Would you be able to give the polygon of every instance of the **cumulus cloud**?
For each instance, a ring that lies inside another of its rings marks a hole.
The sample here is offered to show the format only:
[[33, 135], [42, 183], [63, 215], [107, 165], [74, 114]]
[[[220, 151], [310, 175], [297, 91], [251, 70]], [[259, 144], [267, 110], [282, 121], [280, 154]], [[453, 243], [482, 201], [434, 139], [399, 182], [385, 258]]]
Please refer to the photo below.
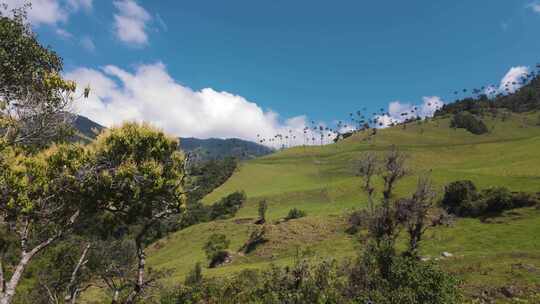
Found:
[[525, 66], [518, 66], [516, 67], [512, 67], [502, 79], [499, 86], [499, 91], [502, 93], [513, 93], [524, 85], [523, 79], [530, 73], [530, 69]]
[[124, 70], [116, 66], [107, 66], [99, 70], [84, 68], [79, 68], [65, 75], [69, 79], [77, 81], [82, 88], [89, 83], [93, 91], [89, 98], [78, 103], [76, 109], [79, 113], [106, 126], [116, 125], [124, 121], [147, 121], [176, 136], [205, 138], [214, 137], [226, 138], [235, 137], [251, 140], [258, 140], [257, 133], [262, 138], [271, 138], [278, 133], [287, 134], [290, 129], [296, 134], [301, 134], [306, 123], [305, 116], [293, 117], [282, 121], [277, 113], [270, 110], [265, 111], [255, 103], [247, 100], [241, 96], [208, 88], [196, 91], [180, 84], [171, 77], [162, 63], [140, 65], [132, 72]]
[[517, 66], [509, 69], [509, 70], [504, 76], [498, 85], [489, 85], [484, 89], [483, 93], [489, 97], [492, 98], [499, 94], [509, 94], [514, 93], [527, 83], [530, 79], [531, 71], [529, 67], [523, 66]]
[[394, 123], [400, 123], [405, 121], [405, 120], [419, 117], [421, 118], [432, 117], [437, 110], [441, 108], [444, 104], [443, 100], [437, 96], [427, 96], [422, 98], [422, 103], [418, 105], [407, 103], [403, 103], [400, 101], [394, 101], [389, 104], [387, 114], [376, 116], [378, 127], [387, 127]]
[[[55, 0], [31, 0], [31, 6], [27, 13], [30, 22], [33, 26], [48, 25], [56, 25], [60, 23], [64, 23], [68, 21], [70, 14], [76, 12], [81, 9], [90, 10], [92, 7], [92, 0], [69, 0], [65, 1]], [[28, 2], [27, 0], [3, 0], [8, 5], [8, 9], [20, 8]], [[61, 31], [59, 34], [62, 35]]]
[[145, 9], [132, 0], [121, 0], [112, 2], [118, 11], [118, 13], [114, 15], [115, 22], [114, 26], [117, 37], [122, 41], [137, 46], [148, 44], [148, 36], [146, 32], [147, 27], [147, 23], [151, 21], [152, 17]]
[[[28, 16], [29, 20], [34, 26], [38, 26], [44, 24], [52, 25], [61, 22], [67, 21], [69, 13], [66, 8], [61, 5], [58, 0], [34, 0], [31, 7], [28, 11]], [[3, 0], [8, 6], [9, 9], [20, 8], [28, 2], [25, 0]]]

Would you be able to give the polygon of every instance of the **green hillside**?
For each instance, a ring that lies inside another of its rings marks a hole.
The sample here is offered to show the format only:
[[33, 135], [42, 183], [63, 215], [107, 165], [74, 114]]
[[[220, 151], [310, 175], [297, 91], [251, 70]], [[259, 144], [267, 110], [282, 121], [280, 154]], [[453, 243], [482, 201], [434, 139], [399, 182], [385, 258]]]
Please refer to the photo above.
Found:
[[[269, 229], [269, 241], [248, 255], [235, 254], [232, 263], [213, 269], [205, 269], [204, 274], [210, 276], [226, 275], [248, 268], [260, 268], [270, 265], [291, 263], [298, 250], [311, 249], [318, 256], [339, 258], [356, 256], [360, 248], [355, 236], [346, 233], [348, 211], [366, 206], [366, 197], [360, 192], [360, 180], [353, 172], [354, 163], [363, 151], [386, 151], [393, 143], [408, 154], [410, 167], [416, 175], [429, 171], [439, 189], [449, 182], [469, 178], [479, 187], [505, 186], [514, 191], [540, 192], [540, 128], [537, 124], [538, 111], [512, 115], [503, 121], [499, 118], [484, 118], [490, 132], [483, 135], [473, 135], [464, 130], [449, 128], [449, 118], [445, 117], [379, 130], [375, 136], [369, 137], [367, 132], [358, 134], [336, 144], [319, 147], [296, 147], [268, 156], [243, 163], [226, 183], [205, 198], [205, 203], [213, 202], [235, 190], [245, 190], [249, 200], [232, 219], [195, 225], [159, 241], [149, 248], [149, 266], [172, 270], [172, 274], [165, 283], [173, 284], [182, 280], [196, 262], [206, 262], [202, 247], [210, 234], [217, 232], [224, 233], [231, 241], [231, 250], [237, 251], [247, 239], [257, 216], [257, 203], [265, 198], [268, 202], [268, 218], [274, 223], [285, 217], [290, 209], [294, 207], [307, 211], [308, 217], [272, 225]], [[444, 250], [455, 255], [441, 262], [443, 266], [465, 280], [465, 289], [472, 293], [513, 284], [525, 290], [540, 288], [540, 210], [536, 208], [525, 208], [512, 211], [484, 223], [477, 219], [458, 219], [453, 226], [430, 231], [423, 247], [423, 255], [438, 257]], [[400, 195], [410, 194], [416, 181], [416, 176], [410, 176], [399, 183], [397, 191]]]

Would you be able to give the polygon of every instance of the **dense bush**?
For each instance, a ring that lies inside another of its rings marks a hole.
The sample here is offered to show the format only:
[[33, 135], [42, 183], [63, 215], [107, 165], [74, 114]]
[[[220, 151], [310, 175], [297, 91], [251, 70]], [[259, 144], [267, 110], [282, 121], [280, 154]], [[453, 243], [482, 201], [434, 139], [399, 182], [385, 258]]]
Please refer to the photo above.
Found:
[[480, 119], [474, 115], [468, 112], [459, 112], [453, 116], [452, 121], [451, 119], [450, 127], [455, 128], [463, 128], [472, 133], [478, 135], [487, 133], [488, 129], [484, 122]]
[[273, 265], [269, 269], [262, 271], [246, 270], [230, 278], [212, 279], [205, 279], [199, 284], [186, 284], [163, 293], [161, 300], [161, 304], [200, 303], [254, 303], [277, 304], [285, 303], [304, 304], [320, 303], [339, 304], [367, 303], [388, 304], [400, 303], [407, 304], [446, 304], [459, 303], [458, 281], [450, 275], [440, 270], [431, 263], [425, 263], [409, 257], [393, 257], [386, 277], [378, 270], [377, 253], [368, 251], [357, 262], [340, 264], [333, 260], [326, 260], [318, 262], [310, 262], [301, 258], [292, 266], [281, 267]]
[[346, 233], [355, 234], [363, 227], [367, 227], [369, 220], [369, 212], [364, 209], [360, 209], [362, 210], [358, 210], [354, 211], [350, 214], [348, 219], [349, 227]]
[[450, 213], [461, 216], [469, 216], [474, 217], [478, 216], [495, 215], [499, 214], [506, 210], [530, 206], [538, 204], [538, 198], [533, 195], [527, 193], [519, 192], [514, 193], [503, 187], [497, 187], [485, 189], [478, 193], [474, 184], [470, 181], [457, 181], [449, 184], [445, 189], [445, 195], [441, 202], [442, 207]]
[[289, 220], [301, 218], [306, 216], [308, 214], [304, 211], [296, 208], [292, 208], [294, 209], [291, 209], [285, 219], [286, 220], [288, 221]]
[[223, 263], [228, 256], [227, 248], [230, 246], [230, 242], [225, 235], [221, 234], [212, 234], [207, 241], [203, 247], [211, 268]]
[[237, 191], [223, 198], [219, 201], [213, 204], [210, 208], [209, 216], [210, 220], [220, 219], [227, 218], [234, 216], [238, 210], [242, 207], [246, 200], [246, 194], [242, 191]]
[[468, 180], [461, 181], [456, 181], [451, 183], [445, 187], [445, 191], [444, 196], [441, 203], [444, 208], [450, 213], [455, 214], [461, 214], [461, 208], [469, 203], [477, 200], [478, 196], [478, 192], [473, 182]]

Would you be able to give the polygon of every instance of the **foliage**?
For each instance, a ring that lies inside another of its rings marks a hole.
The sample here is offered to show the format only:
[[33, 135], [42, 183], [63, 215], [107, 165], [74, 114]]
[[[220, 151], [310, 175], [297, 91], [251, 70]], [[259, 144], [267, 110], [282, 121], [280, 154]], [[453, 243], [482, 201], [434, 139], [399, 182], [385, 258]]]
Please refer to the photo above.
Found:
[[404, 256], [393, 256], [391, 247], [379, 246], [369, 246], [364, 254], [353, 267], [349, 276], [351, 293], [358, 302], [363, 303], [367, 302], [388, 304], [399, 303], [408, 303], [412, 304], [419, 303], [460, 303], [459, 282], [455, 277], [439, 269], [435, 264], [422, 262], [415, 258]]
[[245, 243], [239, 251], [243, 251], [246, 255], [252, 252], [260, 245], [267, 242], [268, 241], [266, 233], [267, 233], [266, 226], [262, 226], [261, 228], [255, 227], [255, 228], [251, 233], [249, 238]]
[[202, 268], [201, 263], [196, 263], [194, 267], [188, 274], [185, 279], [185, 285], [190, 286], [195, 286], [202, 283], [203, 278], [202, 273]]
[[435, 265], [407, 257], [393, 257], [388, 275], [384, 278], [378, 269], [376, 253], [368, 251], [354, 264], [340, 264], [333, 260], [311, 261], [298, 258], [292, 266], [281, 267], [274, 265], [263, 271], [246, 270], [230, 278], [214, 279], [203, 279], [197, 284], [186, 284], [167, 291], [162, 294], [161, 303], [266, 303], [270, 304], [293, 303], [376, 303], [391, 304], [395, 303], [446, 304], [459, 303], [458, 280], [438, 269]]
[[458, 214], [462, 214], [461, 207], [477, 200], [479, 195], [477, 191], [476, 187], [472, 181], [466, 180], [461, 181], [456, 181], [449, 184], [445, 187], [445, 192], [441, 204], [449, 213]]
[[288, 213], [286, 217], [285, 216], [285, 220], [289, 220], [298, 219], [306, 216], [308, 214], [304, 211], [296, 208], [292, 208]]
[[504, 187], [494, 187], [485, 189], [478, 193], [474, 184], [470, 181], [458, 181], [450, 184], [446, 187], [444, 197], [440, 204], [450, 213], [462, 216], [470, 216], [474, 217], [478, 216], [497, 215], [506, 210], [537, 205], [539, 200], [534, 195], [522, 192], [518, 192], [514, 193]]
[[54, 146], [42, 152], [32, 155], [27, 154], [19, 150], [10, 148], [6, 149], [2, 152], [2, 168], [0, 176], [0, 212], [2, 219], [2, 229], [8, 236], [3, 247], [1, 276], [4, 280], [4, 270], [12, 275], [0, 290], [0, 294], [7, 303], [12, 299], [24, 272], [33, 258], [42, 251], [57, 242], [63, 237], [71, 233], [73, 226], [83, 217], [91, 217], [94, 209], [90, 207], [93, 202], [89, 197], [81, 171], [87, 162], [89, 156], [81, 146], [68, 144]]
[[242, 191], [237, 191], [223, 198], [217, 202], [212, 205], [209, 212], [209, 216], [210, 220], [221, 219], [230, 217], [235, 215], [236, 213], [246, 201], [246, 194]]
[[178, 149], [178, 141], [167, 136], [162, 132], [144, 124], [126, 123], [120, 127], [109, 129], [98, 136], [89, 148], [92, 154], [90, 162], [92, 166], [92, 173], [88, 178], [88, 189], [92, 194], [93, 201], [98, 202], [97, 208], [104, 211], [104, 216], [109, 218], [118, 228], [130, 229], [128, 236], [135, 244], [133, 251], [137, 258], [137, 272], [131, 283], [131, 289], [124, 302], [131, 303], [143, 296], [145, 289], [153, 282], [154, 278], [145, 278], [145, 251], [147, 236], [151, 228], [161, 220], [173, 214], [182, 212], [184, 207], [188, 190], [184, 189], [186, 174], [184, 156]]
[[256, 223], [259, 224], [264, 224], [266, 221], [266, 213], [268, 208], [268, 204], [266, 200], [263, 200], [259, 202], [258, 207], [258, 219]]
[[190, 175], [194, 181], [194, 186], [195, 190], [191, 192], [188, 198], [188, 203], [193, 204], [198, 202], [213, 190], [223, 184], [234, 172], [238, 165], [237, 160], [232, 157], [227, 157], [221, 160], [211, 160], [206, 162], [194, 164], [190, 171]]
[[441, 109], [436, 112], [435, 116], [442, 116], [448, 114], [454, 114], [465, 111], [478, 115], [486, 113], [495, 113], [499, 109], [505, 109], [510, 111], [519, 113], [532, 111], [540, 109], [540, 79], [537, 75], [528, 83], [512, 94], [500, 94], [491, 99], [490, 99], [485, 95], [481, 95], [476, 98], [467, 98], [449, 104], [445, 104]]
[[[15, 144], [33, 148], [46, 146], [53, 141], [63, 139], [70, 131], [70, 124], [73, 116], [67, 113], [74, 98], [76, 84], [72, 81], [65, 80], [60, 76], [63, 68], [62, 59], [52, 50], [41, 45], [32, 31], [30, 26], [26, 23], [26, 13], [24, 8], [11, 11], [12, 17], [4, 16], [0, 11], [0, 137], [3, 144], [13, 145]], [[88, 96], [89, 88], [84, 91], [84, 97]]]
[[31, 287], [29, 292], [18, 296], [19, 302], [45, 303], [63, 303], [62, 301], [69, 303], [72, 299], [76, 299], [79, 294], [91, 286], [95, 262], [88, 259], [96, 259], [95, 255], [89, 254], [90, 248], [89, 244], [75, 238], [72, 238], [54, 245], [41, 255], [29, 266], [27, 275], [35, 278], [35, 282]]
[[225, 250], [230, 246], [230, 242], [225, 235], [221, 234], [212, 234], [208, 240], [205, 244], [203, 248], [206, 254], [210, 267], [214, 267], [224, 262], [224, 261], [228, 256], [228, 252]]
[[246, 270], [228, 279], [206, 279], [200, 284], [196, 286], [181, 286], [164, 294], [160, 303], [174, 304], [181, 303], [266, 303], [270, 304], [293, 303], [353, 303], [343, 295], [346, 287], [346, 280], [343, 269], [334, 261], [325, 261], [315, 264], [311, 264], [305, 260], [299, 260], [291, 267], [283, 267], [273, 266], [263, 272]]
[[463, 128], [472, 133], [478, 135], [484, 134], [488, 132], [488, 128], [483, 121], [474, 115], [468, 112], [457, 112], [453, 117], [450, 123], [450, 128]]

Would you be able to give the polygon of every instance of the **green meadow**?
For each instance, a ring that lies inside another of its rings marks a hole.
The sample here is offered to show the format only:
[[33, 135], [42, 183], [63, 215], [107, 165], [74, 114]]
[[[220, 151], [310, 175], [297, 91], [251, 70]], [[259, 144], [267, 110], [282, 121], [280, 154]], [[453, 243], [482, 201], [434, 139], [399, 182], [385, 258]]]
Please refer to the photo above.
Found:
[[[430, 174], [442, 196], [443, 186], [452, 181], [470, 179], [480, 188], [504, 186], [513, 191], [540, 192], [540, 128], [537, 124], [538, 113], [514, 115], [503, 122], [500, 118], [484, 118], [491, 132], [484, 135], [473, 135], [464, 130], [449, 128], [449, 118], [441, 118], [378, 130], [377, 134], [359, 133], [336, 144], [320, 146], [290, 148], [268, 156], [242, 163], [234, 174], [227, 182], [205, 198], [204, 203], [209, 204], [236, 190], [244, 190], [249, 199], [234, 218], [196, 225], [173, 234], [148, 247], [148, 264], [152, 267], [171, 270], [171, 274], [163, 283], [172, 285], [183, 281], [184, 277], [197, 261], [207, 264], [202, 248], [209, 235], [217, 232], [225, 234], [231, 241], [230, 250], [234, 252], [232, 263], [213, 269], [204, 269], [205, 276], [227, 276], [245, 269], [260, 269], [273, 264], [290, 264], [300, 252], [311, 252], [312, 257], [342, 259], [357, 256], [362, 249], [357, 237], [346, 233], [348, 212], [366, 206], [366, 197], [360, 190], [361, 181], [354, 173], [355, 161], [366, 151], [386, 152], [393, 144], [408, 155], [408, 165], [413, 174], [398, 183], [397, 193], [402, 196], [410, 195], [419, 174]], [[441, 266], [463, 279], [465, 293], [474, 293], [482, 287], [514, 285], [524, 289], [538, 290], [540, 283], [540, 210], [536, 208], [525, 208], [506, 212], [502, 216], [483, 221], [476, 219], [458, 219], [451, 227], [439, 227], [428, 232], [422, 246], [423, 254], [438, 260], [443, 251], [452, 253], [453, 257], [439, 260]], [[273, 224], [269, 226], [268, 241], [247, 256], [237, 252], [248, 238], [257, 216], [257, 205], [260, 200], [268, 200], [267, 218]], [[307, 217], [277, 224], [293, 207], [307, 211]]]

